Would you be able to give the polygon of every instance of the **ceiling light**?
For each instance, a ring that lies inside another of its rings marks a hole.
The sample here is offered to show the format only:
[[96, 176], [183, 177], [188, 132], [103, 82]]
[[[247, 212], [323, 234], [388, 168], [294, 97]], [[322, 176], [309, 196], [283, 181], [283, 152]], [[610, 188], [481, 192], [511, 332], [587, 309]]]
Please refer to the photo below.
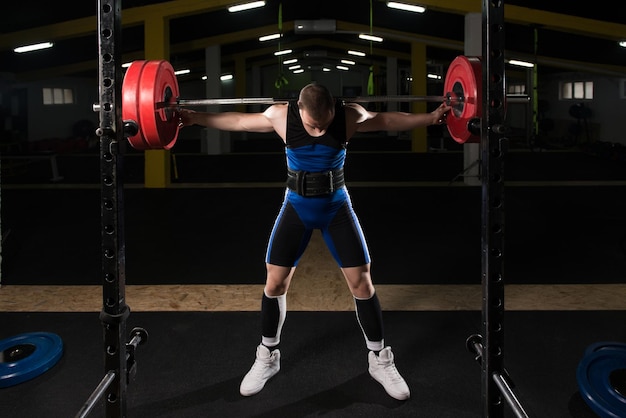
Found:
[[176, 75], [180, 75], [187, 74], [191, 72], [189, 69], [184, 69], [182, 70], [178, 70], [173, 73]]
[[304, 72], [304, 69], [298, 69], [293, 71], [294, 74], [298, 74]]
[[274, 55], [277, 56], [288, 54], [294, 52], [290, 49], [286, 49], [288, 50], [283, 50], [274, 52]]
[[534, 65], [533, 63], [517, 60], [508, 60], [508, 63], [512, 65], [526, 67], [530, 68], [534, 67]]
[[360, 39], [378, 42], [382, 42], [383, 40], [383, 38], [371, 35], [365, 34], [360, 34], [359, 37]]
[[292, 58], [294, 59], [291, 59], [283, 61], [283, 64], [286, 65], [293, 64], [299, 61], [298, 60], [297, 58], [296, 58]]
[[321, 71], [325, 72], [329, 72], [332, 70], [330, 69], [325, 67], [321, 69], [323, 70]]
[[251, 9], [265, 6], [266, 1], [253, 1], [255, 2], [251, 2], [243, 4], [232, 6], [228, 8], [229, 13], [230, 12], [237, 12]]
[[395, 2], [388, 1], [387, 4], [388, 7], [406, 11], [414, 12], [419, 13], [424, 13], [426, 9], [424, 7], [411, 4], [407, 4], [403, 3]]
[[233, 79], [233, 75], [231, 74], [225, 74], [220, 76], [220, 80], [223, 81], [231, 80]]
[[349, 49], [348, 54], [363, 57], [367, 55], [363, 52], [354, 50], [350, 50]]
[[348, 71], [349, 69], [349, 67], [337, 65], [336, 68], [342, 70]]
[[626, 49], [626, 41], [620, 41], [619, 44], [621, 47], [625, 47]]
[[41, 43], [24, 46], [14, 48], [14, 52], [18, 53], [22, 53], [45, 49], [49, 48], [53, 46], [53, 42], [43, 42], [45, 43]]
[[260, 42], [276, 39], [277, 39], [283, 36], [282, 35], [281, 33], [276, 33], [274, 34], [273, 34], [262, 36], [258, 38]]
[[302, 67], [301, 66], [300, 64], [299, 64], [296, 65], [288, 67], [289, 70], [295, 70]]
[[354, 61], [344, 59], [343, 58], [340, 62], [344, 64], [353, 65], [354, 65], [357, 63]]
[[427, 73], [427, 78], [440, 80], [442, 77], [440, 75], [429, 73], [428, 75]]

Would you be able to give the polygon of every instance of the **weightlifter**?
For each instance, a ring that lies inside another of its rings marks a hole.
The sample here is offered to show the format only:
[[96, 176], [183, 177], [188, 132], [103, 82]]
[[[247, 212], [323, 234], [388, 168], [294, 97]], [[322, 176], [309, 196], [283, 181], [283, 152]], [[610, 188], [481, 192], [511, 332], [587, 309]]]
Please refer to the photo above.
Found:
[[343, 169], [348, 143], [356, 132], [387, 131], [405, 131], [420, 127], [445, 123], [447, 114], [451, 108], [444, 103], [431, 113], [372, 112], [355, 103], [348, 103], [335, 99], [327, 88], [318, 84], [309, 84], [300, 91], [299, 98], [286, 104], [275, 104], [260, 113], [225, 112], [219, 113], [200, 112], [184, 109], [179, 110], [181, 127], [195, 125], [227, 131], [276, 132], [284, 142], [288, 168], [286, 189], [283, 202], [272, 229], [266, 251], [266, 281], [261, 303], [261, 340], [256, 349], [256, 359], [240, 384], [240, 393], [244, 396], [256, 395], [280, 369], [280, 352], [281, 332], [287, 313], [286, 294], [298, 263], [305, 250], [314, 230], [319, 229], [332, 255], [341, 269], [354, 300], [357, 321], [363, 334], [368, 352], [369, 373], [394, 399], [405, 400], [410, 397], [409, 387], [395, 366], [393, 353], [390, 346], [385, 345], [382, 311], [370, 273], [370, 255], [363, 231], [353, 208], [345, 182]]

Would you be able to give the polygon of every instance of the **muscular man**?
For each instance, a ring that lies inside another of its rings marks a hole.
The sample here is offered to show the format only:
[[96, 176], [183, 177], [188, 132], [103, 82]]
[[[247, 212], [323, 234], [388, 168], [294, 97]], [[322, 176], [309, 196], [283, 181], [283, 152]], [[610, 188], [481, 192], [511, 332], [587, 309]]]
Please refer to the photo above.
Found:
[[341, 269], [354, 300], [357, 320], [364, 337], [368, 353], [369, 373], [394, 399], [403, 400], [410, 398], [410, 389], [396, 368], [391, 348], [385, 345], [382, 312], [370, 274], [370, 255], [359, 221], [353, 209], [348, 191], [345, 185], [343, 169], [348, 142], [356, 132], [381, 131], [402, 131], [443, 123], [450, 107], [443, 104], [431, 113], [372, 112], [355, 103], [347, 103], [334, 99], [327, 87], [310, 83], [301, 90], [298, 100], [285, 104], [274, 104], [261, 113], [230, 112], [210, 113], [180, 110], [181, 126], [197, 125], [227, 131], [268, 132], [275, 131], [285, 144], [288, 171], [287, 186], [281, 208], [271, 231], [266, 251], [266, 281], [261, 303], [261, 340], [256, 350], [256, 360], [241, 382], [240, 391], [243, 396], [250, 396], [262, 391], [264, 384], [280, 370], [280, 352], [279, 347], [281, 332], [286, 316], [286, 295], [296, 267], [315, 229], [319, 229], [331, 253]]

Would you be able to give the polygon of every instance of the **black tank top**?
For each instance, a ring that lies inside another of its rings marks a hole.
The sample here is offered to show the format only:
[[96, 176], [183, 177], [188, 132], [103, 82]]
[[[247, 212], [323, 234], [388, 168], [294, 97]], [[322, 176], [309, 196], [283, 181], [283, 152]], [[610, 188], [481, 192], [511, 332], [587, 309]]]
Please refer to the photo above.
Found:
[[286, 138], [286, 147], [293, 148], [315, 144], [320, 144], [340, 149], [347, 146], [346, 135], [345, 109], [342, 101], [336, 99], [335, 110], [335, 116], [324, 135], [318, 137], [314, 137], [308, 134], [304, 127], [296, 100], [289, 102], [288, 107]]

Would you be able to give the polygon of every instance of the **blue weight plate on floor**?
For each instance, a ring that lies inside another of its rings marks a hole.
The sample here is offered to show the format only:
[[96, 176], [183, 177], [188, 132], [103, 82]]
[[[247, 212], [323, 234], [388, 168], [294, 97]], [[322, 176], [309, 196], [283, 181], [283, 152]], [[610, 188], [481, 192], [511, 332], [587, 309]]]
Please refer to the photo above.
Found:
[[592, 410], [602, 418], [622, 418], [626, 417], [626, 397], [622, 394], [618, 392], [611, 382], [611, 374], [616, 371], [626, 369], [626, 349], [621, 347], [615, 347], [605, 346], [586, 354], [579, 364], [577, 370], [577, 378], [580, 391], [583, 398]]
[[26, 333], [0, 340], [0, 388], [8, 387], [18, 384], [36, 377], [48, 370], [58, 362], [62, 355], [63, 351], [63, 344], [61, 339], [57, 334], [42, 332], [33, 332], [31, 333]]
[[605, 348], [621, 348], [626, 350], [626, 343], [611, 341], [603, 341], [601, 342], [597, 342], [590, 345], [589, 345], [585, 351], [585, 355], [591, 354], [595, 351]]

